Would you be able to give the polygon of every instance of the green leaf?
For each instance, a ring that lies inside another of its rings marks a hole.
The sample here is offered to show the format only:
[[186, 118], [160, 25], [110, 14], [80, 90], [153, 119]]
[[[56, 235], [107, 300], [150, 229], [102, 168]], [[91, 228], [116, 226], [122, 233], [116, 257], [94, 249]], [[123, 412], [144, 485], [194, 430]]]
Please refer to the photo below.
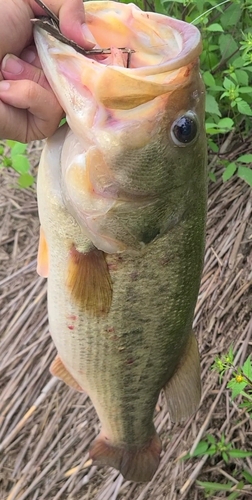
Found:
[[228, 90], [236, 88], [235, 87], [235, 83], [231, 80], [229, 78], [225, 77], [223, 83], [224, 88]]
[[248, 93], [246, 94], [252, 93], [252, 87], [247, 86], [245, 87], [239, 87], [239, 93]]
[[211, 32], [222, 32], [224, 31], [221, 25], [217, 23], [216, 23], [209, 25], [206, 29]]
[[221, 116], [221, 112], [220, 112], [218, 104], [215, 98], [211, 94], [207, 94], [206, 97], [206, 112], [210, 113], [212, 116], [212, 114], [216, 114], [217, 116]]
[[241, 101], [237, 103], [237, 107], [240, 113], [245, 115], [252, 116], [252, 111], [250, 106], [246, 101], [242, 100]]
[[30, 166], [29, 161], [27, 157], [21, 154], [16, 154], [12, 159], [12, 165], [13, 167], [18, 173], [23, 174], [28, 173], [30, 169]]
[[227, 117], [225, 118], [220, 119], [218, 123], [218, 127], [222, 128], [226, 128], [228, 132], [229, 131], [232, 130], [233, 126], [234, 126], [234, 122], [231, 118]]
[[240, 498], [240, 492], [235, 492], [235, 491], [231, 493], [227, 498], [227, 500], [236, 500], [239, 496]]
[[200, 441], [197, 446], [192, 455], [191, 456], [195, 457], [197, 456], [201, 456], [208, 453], [207, 452], [207, 451], [209, 447], [209, 443], [205, 441]]
[[[242, 370], [244, 374], [250, 380], [252, 380], [252, 368], [251, 357], [249, 356], [245, 362], [242, 367]], [[248, 156], [252, 156], [252, 155], [248, 155]], [[251, 172], [252, 174], [252, 171]]]
[[235, 162], [231, 162], [233, 163], [229, 163], [224, 172], [222, 175], [223, 182], [225, 182], [231, 178], [234, 174], [237, 168], [237, 164], [236, 166]]
[[237, 174], [241, 179], [245, 180], [252, 188], [252, 170], [246, 167], [240, 166], [239, 165]]
[[230, 489], [233, 485], [232, 481], [225, 484], [221, 483], [207, 482], [197, 481], [197, 485], [198, 484], [204, 488], [209, 492], [222, 491], [230, 491]]
[[244, 66], [246, 67], [246, 71], [252, 72], [252, 66]]
[[214, 444], [214, 445], [216, 444], [216, 440], [214, 436], [211, 434], [207, 434], [207, 436], [206, 436], [208, 441], [210, 444]]
[[252, 456], [252, 452], [236, 449], [232, 449], [234, 450], [229, 450], [228, 454], [229, 454], [230, 457], [235, 458], [243, 458], [250, 457]]
[[252, 154], [248, 154], [240, 156], [237, 160], [238, 161], [242, 163], [251, 163], [252, 161]]
[[232, 66], [235, 68], [242, 68], [244, 65], [244, 59], [240, 56], [238, 57], [232, 62]]
[[239, 4], [237, 3], [233, 3], [235, 4], [230, 5], [222, 15], [220, 19], [220, 21], [224, 29], [230, 26], [235, 26], [239, 20], [241, 16], [242, 12], [242, 10]]
[[[212, 172], [210, 171], [208, 174], [209, 178], [212, 182], [216, 182], [216, 175]], [[218, 148], [217, 149], [218, 151]]]
[[34, 177], [32, 175], [25, 173], [26, 174], [21, 174], [18, 180], [18, 183], [20, 187], [25, 188], [32, 186], [34, 182]]
[[[211, 150], [215, 153], [218, 153], [219, 149], [218, 145], [213, 141], [210, 138], [208, 141], [208, 145]], [[209, 176], [211, 180], [216, 181], [216, 178], [214, 174], [212, 173], [214, 172], [209, 172]]]
[[218, 92], [223, 91], [223, 87], [222, 87], [218, 85], [213, 85], [215, 86], [211, 86], [211, 91]]
[[210, 71], [205, 71], [203, 75], [203, 79], [205, 84], [210, 87], [213, 87], [211, 86], [215, 85], [215, 80], [213, 76]]
[[208, 123], [205, 124], [206, 129], [206, 133], [212, 135], [217, 134], [222, 132], [218, 129], [218, 128], [216, 124]]
[[208, 450], [207, 454], [211, 456], [215, 455], [217, 451], [217, 446], [214, 444], [215, 445], [211, 445]]
[[59, 127], [63, 126], [66, 122], [66, 118], [65, 117], [61, 119], [63, 120], [60, 121]]
[[219, 38], [219, 43], [221, 54], [224, 59], [228, 59], [239, 49], [238, 45], [231, 34], [221, 34]]
[[233, 378], [228, 382], [227, 387], [232, 390], [232, 399], [233, 399], [237, 396], [243, 391], [247, 384], [248, 383], [244, 381], [240, 382], [237, 382], [235, 378]]
[[252, 474], [251, 474], [247, 471], [243, 471], [242, 474], [244, 478], [245, 478], [248, 483], [252, 484]]
[[16, 141], [12, 140], [6, 140], [6, 143], [9, 148], [13, 148], [13, 147], [16, 143]]
[[11, 149], [11, 158], [13, 159], [15, 155], [20, 155], [26, 152], [27, 146], [27, 144], [19, 143], [21, 142], [16, 142]]
[[12, 166], [12, 162], [10, 158], [5, 156], [3, 159], [3, 165], [6, 167]]
[[247, 72], [241, 69], [237, 69], [236, 68], [235, 73], [238, 83], [244, 86], [248, 86], [249, 82], [249, 77]]

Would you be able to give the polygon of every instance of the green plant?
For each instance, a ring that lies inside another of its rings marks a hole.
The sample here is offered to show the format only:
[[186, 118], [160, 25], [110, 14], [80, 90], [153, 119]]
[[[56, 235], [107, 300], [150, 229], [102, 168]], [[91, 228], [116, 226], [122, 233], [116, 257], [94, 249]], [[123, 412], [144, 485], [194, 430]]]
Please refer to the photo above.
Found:
[[[232, 375], [227, 385], [227, 388], [231, 389], [232, 393], [231, 395], [232, 399], [240, 395], [242, 396], [244, 400], [240, 407], [245, 408], [247, 412], [252, 412], [252, 365], [251, 356], [248, 357], [245, 362], [241, 367], [235, 367], [233, 363], [234, 363], [234, 355], [232, 347], [231, 347], [227, 355], [220, 357], [216, 358], [213, 367], [218, 372], [221, 379], [228, 370], [232, 369]], [[251, 416], [252, 419], [252, 413]]]
[[32, 186], [34, 182], [34, 177], [30, 173], [30, 163], [27, 156], [27, 144], [22, 143], [10, 140], [7, 140], [6, 143], [9, 149], [6, 153], [5, 148], [3, 144], [0, 144], [0, 167], [11, 167], [19, 174], [18, 183], [20, 187], [25, 188]]
[[[248, 412], [252, 412], [252, 366], [251, 357], [249, 356], [241, 367], [234, 367], [234, 354], [232, 346], [226, 355], [216, 358], [212, 367], [219, 375], [221, 382], [225, 373], [230, 370], [233, 371], [227, 384], [227, 388], [231, 390], [231, 399], [242, 396], [242, 402], [239, 406]], [[223, 433], [218, 441], [215, 436], [208, 434], [205, 439], [200, 441], [192, 453], [186, 454], [182, 459], [188, 459], [192, 457], [206, 456], [210, 457], [221, 458], [226, 464], [230, 464], [233, 459], [241, 459], [252, 456], [252, 451], [243, 450], [235, 448], [233, 444], [227, 441]], [[239, 477], [239, 480], [235, 479], [224, 483], [197, 481], [197, 484], [203, 488], [207, 498], [217, 492], [225, 491], [229, 493], [228, 499], [231, 500], [238, 498], [242, 499], [243, 492], [249, 488], [252, 490], [252, 474], [244, 468], [241, 472], [235, 469], [233, 474]]]

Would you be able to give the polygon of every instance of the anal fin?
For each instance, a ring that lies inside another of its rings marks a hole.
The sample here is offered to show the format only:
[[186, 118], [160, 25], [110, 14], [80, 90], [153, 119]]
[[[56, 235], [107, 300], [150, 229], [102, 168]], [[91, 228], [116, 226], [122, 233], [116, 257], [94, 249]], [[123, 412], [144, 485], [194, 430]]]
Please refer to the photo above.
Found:
[[112, 283], [104, 252], [95, 248], [85, 253], [80, 252], [73, 245], [70, 251], [68, 266], [67, 285], [70, 291], [72, 297], [84, 311], [94, 316], [98, 316], [109, 313], [112, 299]]
[[169, 412], [173, 422], [183, 421], [197, 411], [200, 402], [201, 394], [200, 362], [197, 341], [193, 332], [192, 332], [189, 339], [185, 352], [174, 375], [168, 382], [164, 388], [165, 395]]
[[63, 381], [69, 386], [74, 389], [80, 392], [85, 392], [82, 388], [76, 381], [65, 367], [60, 358], [58, 354], [50, 366], [50, 371], [53, 376], [55, 376]]
[[126, 444], [125, 445], [117, 446], [110, 444], [109, 440], [101, 433], [92, 443], [89, 451], [90, 457], [93, 460], [94, 464], [112, 466], [121, 472], [125, 479], [137, 482], [147, 482], [151, 480], [159, 465], [160, 459], [160, 455], [162, 448], [160, 439], [156, 432], [144, 446], [130, 446]]
[[48, 248], [45, 236], [42, 227], [40, 227], [40, 232], [39, 243], [37, 261], [37, 273], [42, 277], [46, 278], [48, 277], [49, 267], [49, 261]]

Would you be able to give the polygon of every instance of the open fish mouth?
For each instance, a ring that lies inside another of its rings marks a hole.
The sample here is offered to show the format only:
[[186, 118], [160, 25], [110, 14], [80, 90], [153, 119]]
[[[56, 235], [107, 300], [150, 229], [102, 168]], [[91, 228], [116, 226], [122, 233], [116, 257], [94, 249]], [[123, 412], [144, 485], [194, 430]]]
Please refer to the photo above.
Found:
[[[187, 64], [197, 57], [201, 50], [200, 35], [197, 29], [190, 24], [150, 12], [144, 12], [134, 5], [128, 5], [120, 4], [120, 8], [116, 9], [115, 2], [106, 1], [96, 2], [89, 2], [85, 5], [86, 17], [86, 23], [96, 42], [96, 46], [90, 50], [85, 50], [73, 41], [66, 38], [61, 32], [59, 26], [59, 20], [55, 14], [39, 0], [35, 1], [43, 8], [49, 17], [33, 19], [32, 22], [56, 39], [70, 46], [83, 55], [103, 64], [113, 64], [132, 69], [142, 69], [142, 73], [147, 76], [148, 68], [151, 75], [154, 66], [159, 65], [159, 72], [167, 71], [167, 63], [169, 63], [169, 70], [177, 69], [184, 65], [185, 59]], [[119, 51], [121, 58], [114, 55], [115, 51]]]

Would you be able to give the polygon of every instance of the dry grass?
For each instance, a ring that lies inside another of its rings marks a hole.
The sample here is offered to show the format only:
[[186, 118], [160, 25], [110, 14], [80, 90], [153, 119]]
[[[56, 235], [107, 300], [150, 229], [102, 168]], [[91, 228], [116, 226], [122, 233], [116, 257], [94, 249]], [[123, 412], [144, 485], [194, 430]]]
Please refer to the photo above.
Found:
[[[14, 189], [15, 174], [3, 172], [1, 176], [0, 200], [1, 234], [0, 256], [1, 330], [0, 369], [1, 375], [0, 422], [0, 498], [4, 500], [56, 500], [60, 499], [77, 500], [142, 500], [149, 499], [184, 500], [199, 500], [205, 497], [195, 482], [197, 478], [221, 481], [231, 473], [221, 460], [211, 462], [204, 457], [182, 462], [179, 457], [194, 447], [206, 433], [213, 433], [217, 438], [223, 433], [238, 447], [251, 449], [252, 435], [252, 424], [248, 414], [238, 408], [226, 389], [226, 379], [220, 387], [217, 376], [210, 368], [216, 355], [226, 352], [232, 342], [235, 348], [237, 363], [242, 363], [252, 349], [251, 335], [252, 329], [251, 313], [252, 299], [250, 293], [252, 282], [252, 251], [251, 190], [244, 182], [234, 179], [223, 185], [221, 181], [210, 186], [205, 268], [195, 315], [195, 327], [201, 351], [203, 387], [202, 404], [195, 417], [182, 426], [172, 425], [161, 396], [155, 420], [163, 445], [163, 454], [160, 466], [152, 482], [146, 485], [138, 485], [124, 481], [116, 470], [94, 467], [88, 460], [88, 447], [98, 430], [98, 421], [90, 400], [85, 396], [75, 392], [50, 375], [48, 368], [55, 355], [55, 350], [48, 332], [46, 305], [46, 281], [36, 276], [36, 255], [38, 240], [38, 223], [35, 193], [31, 191]], [[29, 153], [36, 164], [40, 145], [35, 143]], [[252, 463], [250, 458], [243, 460], [243, 466], [252, 471]], [[252, 488], [242, 493], [244, 499], [252, 496]]]

